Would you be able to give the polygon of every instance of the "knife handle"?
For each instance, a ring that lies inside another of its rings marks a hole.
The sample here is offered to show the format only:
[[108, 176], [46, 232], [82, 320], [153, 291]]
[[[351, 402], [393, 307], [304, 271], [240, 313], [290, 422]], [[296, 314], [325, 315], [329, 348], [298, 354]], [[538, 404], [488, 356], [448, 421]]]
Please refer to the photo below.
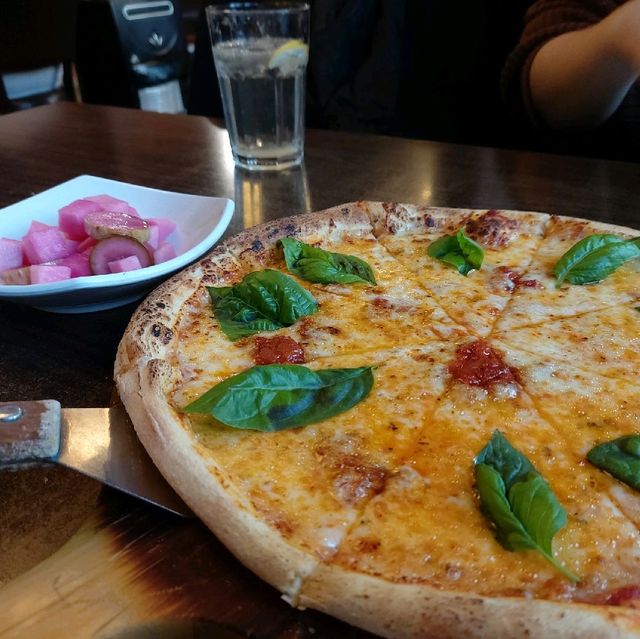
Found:
[[0, 403], [0, 467], [10, 467], [32, 462], [54, 461], [59, 452], [61, 440], [61, 404], [55, 400], [41, 400], [39, 401], [13, 402]]

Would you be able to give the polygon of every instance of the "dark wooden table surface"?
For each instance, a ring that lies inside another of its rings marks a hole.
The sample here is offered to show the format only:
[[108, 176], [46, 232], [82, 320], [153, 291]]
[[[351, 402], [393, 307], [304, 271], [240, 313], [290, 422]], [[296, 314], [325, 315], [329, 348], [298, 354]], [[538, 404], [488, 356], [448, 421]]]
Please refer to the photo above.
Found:
[[[59, 104], [0, 117], [0, 208], [83, 173], [164, 189], [234, 198], [237, 210], [226, 235], [279, 216], [319, 209], [356, 199], [391, 200], [436, 205], [534, 210], [573, 215], [639, 227], [640, 165], [336, 132], [308, 131], [305, 166], [295, 171], [253, 174], [234, 169], [224, 127], [203, 118], [143, 113], [139, 111], [71, 104]], [[85, 541], [107, 529], [112, 556], [131, 563], [125, 594], [116, 585], [91, 599], [89, 585], [82, 600], [91, 619], [76, 636], [122, 637], [245, 636], [268, 638], [366, 637], [362, 633], [317, 613], [290, 609], [273, 590], [243, 569], [198, 522], [178, 520], [69, 471], [52, 467], [0, 473], [0, 583], [4, 612], [10, 611], [10, 622], [0, 626], [0, 637], [19, 636], [56, 636], [55, 624], [46, 631], [47, 578], [65, 608], [59, 618], [72, 618], [83, 605], [60, 596], [60, 586], [73, 561], [86, 562], [82, 570], [106, 570], [89, 550], [81, 557], [69, 551], [56, 562], [62, 546], [74, 538]], [[0, 401], [56, 398], [65, 406], [108, 406], [113, 395], [112, 368], [116, 347], [135, 305], [84, 315], [56, 315], [9, 303], [0, 303]], [[120, 597], [123, 609], [101, 620], [100, 613]], [[27, 586], [44, 588], [39, 597], [19, 594]], [[98, 580], [104, 589], [105, 575]]]

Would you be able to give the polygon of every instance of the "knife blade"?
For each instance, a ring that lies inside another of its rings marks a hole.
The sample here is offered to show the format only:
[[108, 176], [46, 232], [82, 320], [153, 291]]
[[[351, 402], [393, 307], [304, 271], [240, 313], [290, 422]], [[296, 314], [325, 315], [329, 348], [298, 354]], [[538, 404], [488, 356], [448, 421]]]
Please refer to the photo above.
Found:
[[193, 516], [191, 511], [160, 474], [135, 434], [134, 427], [121, 403], [109, 408], [63, 408], [54, 399], [26, 402], [0, 402], [0, 467], [16, 468], [24, 464], [54, 462], [78, 471], [105, 484], [182, 516]]

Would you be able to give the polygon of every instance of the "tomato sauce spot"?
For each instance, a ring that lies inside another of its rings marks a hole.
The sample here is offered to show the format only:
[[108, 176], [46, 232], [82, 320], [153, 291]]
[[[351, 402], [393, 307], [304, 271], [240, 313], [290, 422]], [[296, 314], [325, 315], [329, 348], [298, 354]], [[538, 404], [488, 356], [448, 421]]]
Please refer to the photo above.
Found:
[[620, 588], [616, 590], [607, 597], [606, 604], [611, 605], [620, 606], [629, 605], [633, 602], [640, 603], [636, 600], [640, 600], [640, 586], [634, 585], [628, 585]]
[[506, 266], [500, 266], [495, 269], [494, 275], [491, 282], [494, 288], [503, 289], [508, 292], [511, 292], [519, 287], [535, 288], [539, 286], [539, 282], [534, 279], [524, 279], [522, 274]]
[[382, 309], [392, 309], [392, 304], [388, 299], [381, 297], [375, 297], [371, 302], [375, 308]]
[[254, 348], [252, 356], [255, 363], [259, 365], [290, 363], [305, 363], [305, 356], [303, 348], [298, 342], [287, 336], [276, 336], [270, 338], [260, 337], [256, 337], [254, 341]]
[[459, 346], [456, 350], [456, 358], [448, 367], [450, 374], [459, 382], [473, 386], [479, 386], [485, 388], [490, 387], [498, 383], [507, 383], [520, 382], [520, 375], [518, 370], [506, 364], [501, 353], [493, 348], [487, 341], [482, 339]]

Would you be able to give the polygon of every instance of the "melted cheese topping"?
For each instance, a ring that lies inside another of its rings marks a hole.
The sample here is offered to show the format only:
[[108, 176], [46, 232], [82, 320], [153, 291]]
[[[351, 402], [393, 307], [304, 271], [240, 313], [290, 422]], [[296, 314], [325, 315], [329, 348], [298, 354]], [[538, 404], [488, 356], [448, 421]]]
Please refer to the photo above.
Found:
[[525, 274], [524, 278], [537, 280], [541, 285], [535, 288], [519, 287], [505, 312], [495, 327], [500, 331], [508, 331], [515, 327], [536, 324], [640, 300], [640, 288], [638, 284], [640, 272], [640, 263], [636, 261], [628, 262], [600, 283], [585, 285], [572, 285], [566, 282], [557, 289], [553, 268], [562, 255], [578, 241], [586, 236], [599, 233], [611, 233], [611, 227], [603, 224], [553, 217], [548, 226], [545, 238]]
[[[465, 335], [466, 331], [450, 319], [430, 294], [421, 287], [379, 244], [360, 238], [340, 246], [340, 252], [357, 256], [368, 261], [374, 270], [377, 281], [377, 286], [324, 286], [310, 283], [296, 278], [299, 284], [311, 292], [319, 304], [319, 311], [303, 318], [290, 327], [257, 335], [266, 337], [288, 336], [302, 346], [307, 361], [344, 354], [382, 350], [401, 345], [437, 342], [442, 337], [455, 338]], [[195, 294], [184, 308], [179, 326], [178, 360], [186, 382], [176, 393], [174, 399], [179, 406], [196, 398], [203, 388], [208, 388], [229, 376], [252, 366], [255, 336], [232, 342], [223, 334], [215, 318], [207, 291], [203, 289]], [[280, 267], [286, 272], [281, 260], [267, 267]]]
[[[591, 448], [598, 444], [629, 434], [640, 434], [640, 385], [587, 372], [565, 363], [539, 355], [535, 355], [503, 345], [508, 349], [510, 362], [520, 369], [525, 390], [532, 397], [538, 411], [557, 431], [563, 447], [573, 451], [583, 459]], [[640, 500], [637, 493], [603, 473], [595, 471], [600, 486], [609, 493], [631, 520], [640, 525]]]
[[640, 313], [633, 304], [619, 306], [586, 313], [581, 315], [495, 333], [492, 337], [510, 346], [559, 361], [568, 360], [570, 364], [589, 372], [610, 377], [633, 380], [640, 370]]
[[[383, 493], [373, 498], [347, 537], [333, 561], [339, 565], [401, 583], [425, 583], [438, 588], [496, 596], [532, 596], [560, 600], [587, 600], [636, 581], [640, 551], [640, 534], [607, 495], [596, 490], [595, 475], [580, 458], [558, 445], [559, 437], [555, 430], [540, 417], [531, 401], [521, 392], [517, 398], [499, 399], [487, 392], [455, 384], [439, 402], [437, 410], [425, 423], [419, 440]], [[513, 552], [504, 549], [496, 540], [490, 523], [481, 513], [474, 489], [473, 458], [486, 445], [496, 427], [504, 432], [512, 444], [528, 457], [549, 483], [568, 516], [568, 525], [555, 536], [553, 548], [556, 559], [582, 579], [577, 585], [572, 584], [539, 554], [533, 551]]]
[[434, 410], [437, 397], [443, 392], [447, 361], [452, 357], [454, 345], [438, 343], [428, 346], [324, 359], [309, 364], [310, 368], [336, 368], [375, 365], [375, 385], [369, 396], [352, 409], [329, 420], [302, 428], [264, 434], [258, 432], [228, 428], [205, 416], [189, 416], [199, 455], [211, 461], [212, 468], [224, 470], [228, 477], [249, 499], [256, 512], [293, 544], [326, 559], [335, 552], [344, 534], [366, 502], [384, 489], [390, 471], [413, 444], [425, 419]]
[[[508, 213], [501, 213], [507, 222], [517, 222], [517, 230], [509, 225], [507, 242], [483, 246], [485, 254], [481, 269], [471, 272], [465, 277], [450, 266], [427, 255], [427, 248], [433, 241], [447, 234], [438, 228], [431, 232], [408, 235], [388, 235], [381, 238], [381, 242], [405, 267], [416, 274], [421, 284], [434, 295], [453, 319], [480, 337], [488, 335], [495, 321], [509, 299], [512, 289], [507, 286], [496, 286], [496, 279], [504, 283], [504, 267], [520, 272], [524, 271], [541, 241], [547, 216], [543, 215], [516, 216]], [[477, 238], [482, 245], [482, 237]], [[478, 218], [477, 213], [471, 221]]]
[[[415, 210], [421, 217], [420, 234], [411, 233], [411, 221], [392, 211], [398, 234], [388, 225], [380, 243], [366, 236], [336, 244], [315, 237], [321, 248], [361, 257], [374, 268], [377, 286], [318, 285], [297, 280], [318, 299], [320, 310], [290, 327], [261, 335], [290, 337], [302, 346], [309, 368], [375, 366], [375, 383], [371, 394], [357, 406], [330, 420], [302, 428], [266, 434], [228, 428], [205, 416], [183, 416], [183, 426], [193, 434], [194, 445], [212, 470], [246, 497], [246, 506], [292, 544], [327, 562], [399, 583], [417, 583], [467, 593], [600, 602], [640, 581], [640, 522], [640, 497], [586, 462], [584, 455], [594, 443], [640, 430], [640, 388], [619, 378], [635, 378], [638, 368], [637, 330], [640, 315], [628, 318], [633, 306], [552, 322], [548, 320], [639, 298], [639, 265], [630, 265], [597, 287], [556, 287], [549, 274], [557, 258], [587, 232], [602, 232], [602, 225], [553, 220], [541, 245], [546, 216], [504, 214], [518, 220], [502, 233], [490, 219], [491, 240], [482, 269], [466, 277], [426, 255], [426, 247], [436, 238], [455, 231], [447, 217]], [[556, 535], [552, 547], [557, 560], [582, 579], [574, 586], [535, 551], [509, 552], [496, 541], [490, 522], [482, 515], [474, 487], [473, 460], [497, 427], [531, 460], [551, 486], [568, 515], [568, 525]], [[204, 289], [193, 296], [181, 313], [177, 359], [183, 377], [170, 399], [179, 408], [229, 376], [253, 366], [254, 337], [231, 343], [219, 329]], [[465, 326], [478, 336], [488, 335], [497, 318], [501, 332], [487, 340], [519, 374], [485, 389], [459, 383], [449, 374], [457, 346], [470, 341]], [[542, 285], [521, 287], [503, 285], [511, 270]], [[566, 365], [568, 340], [579, 355], [574, 369]], [[467, 211], [454, 219], [463, 224], [479, 216]], [[287, 271], [277, 252], [269, 267]], [[546, 321], [541, 326], [513, 331], [510, 327]]]

